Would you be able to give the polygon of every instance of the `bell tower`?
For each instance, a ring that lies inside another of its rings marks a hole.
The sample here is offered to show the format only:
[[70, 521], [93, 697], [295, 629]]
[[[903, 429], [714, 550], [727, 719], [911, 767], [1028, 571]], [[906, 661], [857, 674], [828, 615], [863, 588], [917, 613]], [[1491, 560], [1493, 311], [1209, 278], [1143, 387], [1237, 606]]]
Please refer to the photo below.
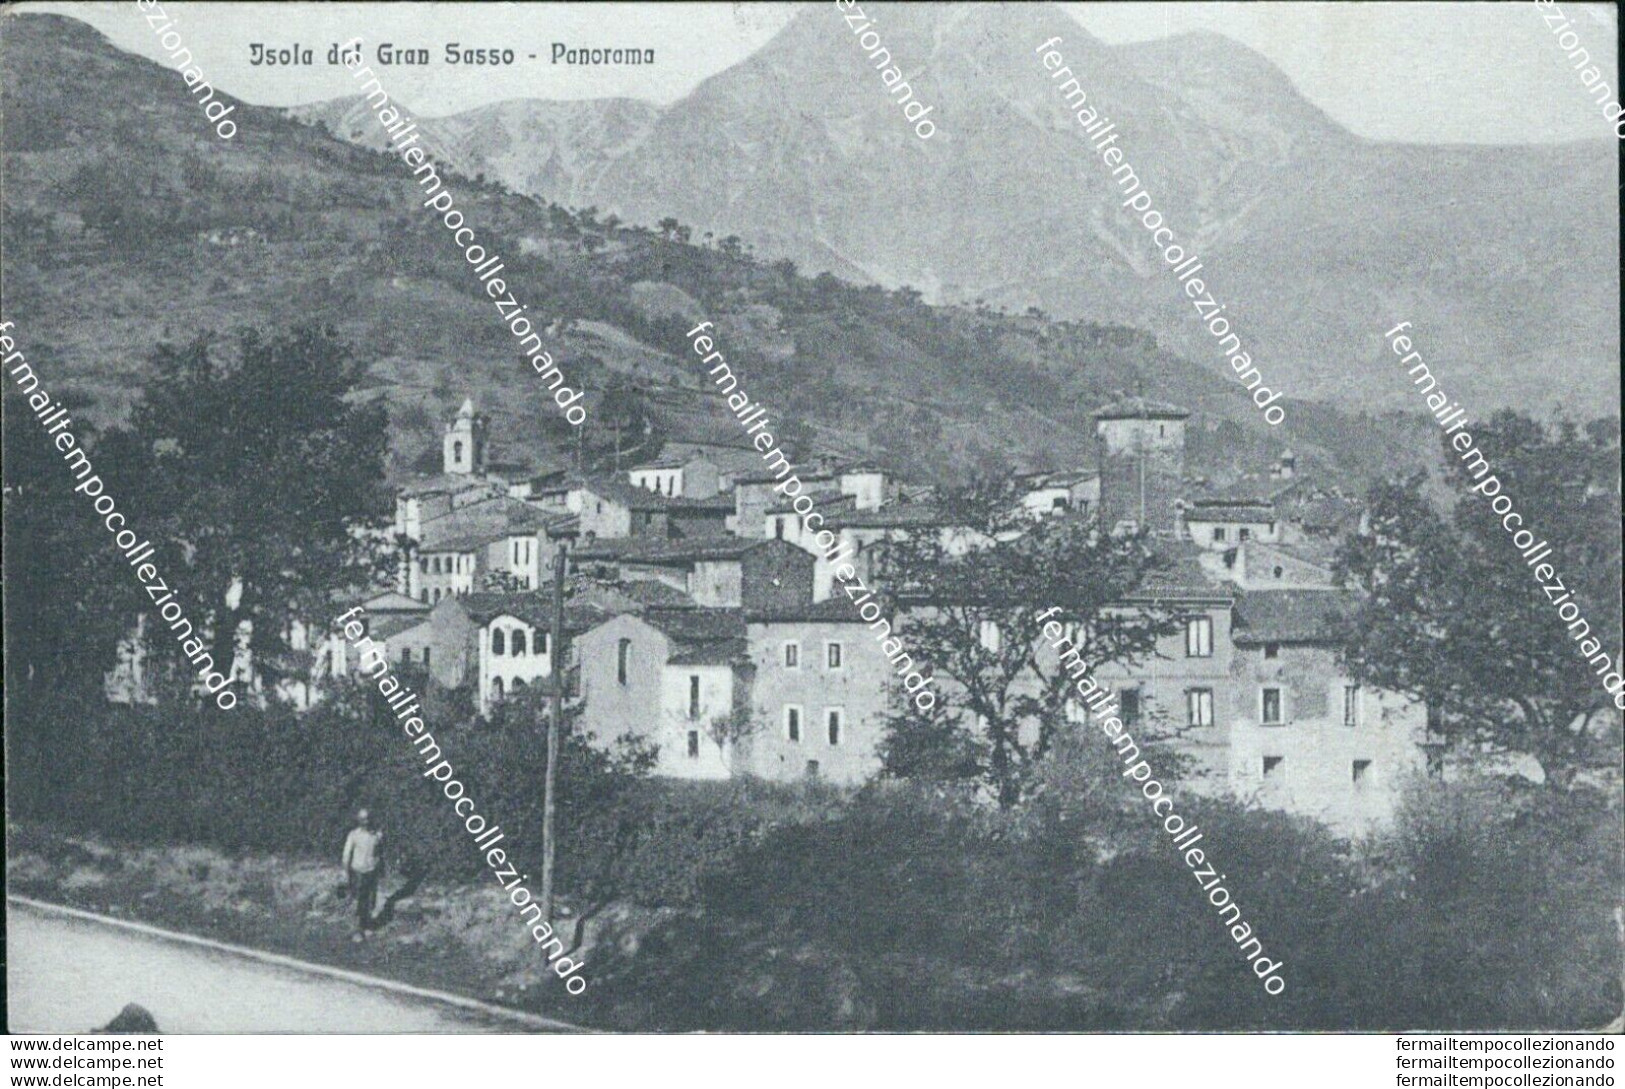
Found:
[[447, 428], [443, 441], [443, 472], [449, 475], [485, 475], [487, 463], [487, 439], [489, 422], [486, 416], [476, 413], [471, 398], [464, 401], [458, 412]]

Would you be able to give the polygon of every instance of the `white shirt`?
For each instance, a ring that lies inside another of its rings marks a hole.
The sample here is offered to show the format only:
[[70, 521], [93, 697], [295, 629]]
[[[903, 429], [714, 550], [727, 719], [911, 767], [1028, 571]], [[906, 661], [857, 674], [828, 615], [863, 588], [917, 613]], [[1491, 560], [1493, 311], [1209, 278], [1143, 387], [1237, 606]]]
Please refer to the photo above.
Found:
[[378, 863], [379, 847], [382, 837], [382, 833], [367, 828], [357, 827], [350, 832], [345, 842], [343, 850], [343, 864], [346, 870], [353, 870], [360, 873], [369, 873], [375, 870]]

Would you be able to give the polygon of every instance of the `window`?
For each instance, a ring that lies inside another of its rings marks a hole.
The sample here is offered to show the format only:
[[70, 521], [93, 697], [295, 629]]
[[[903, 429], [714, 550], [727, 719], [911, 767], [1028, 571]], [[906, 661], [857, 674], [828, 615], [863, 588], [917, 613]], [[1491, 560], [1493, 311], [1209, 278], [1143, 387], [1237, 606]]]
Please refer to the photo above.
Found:
[[402, 646], [400, 653], [400, 661], [404, 663], [410, 662], [411, 656], [411, 648], [408, 646]]
[[1122, 689], [1120, 693], [1120, 711], [1119, 716], [1125, 727], [1139, 724], [1141, 713], [1141, 701], [1138, 689]]
[[459, 441], [453, 442], [453, 461], [454, 465], [462, 464], [463, 456], [463, 444]]
[[807, 760], [804, 771], [805, 777], [809, 779], [815, 779], [819, 777], [820, 766], [818, 760]]
[[1262, 761], [1262, 774], [1265, 780], [1278, 780], [1284, 778], [1284, 757], [1278, 756], [1263, 756]]
[[827, 732], [828, 742], [831, 746], [840, 745], [843, 711], [838, 709], [827, 709]]
[[843, 648], [841, 642], [829, 642], [826, 646], [827, 665], [828, 669], [840, 669], [842, 665], [842, 658]]
[[1195, 727], [1204, 727], [1213, 725], [1213, 693], [1211, 689], [1200, 688], [1187, 690], [1188, 708], [1188, 725]]
[[1265, 643], [1263, 649], [1263, 657], [1266, 659], [1276, 659], [1279, 655], [1279, 643]]
[[1228, 536], [1226, 527], [1220, 526], [1215, 526], [1212, 531], [1212, 539], [1216, 542], [1222, 542], [1227, 540]]
[[1265, 532], [1272, 535], [1275, 531], [1276, 525], [1273, 521], [1266, 523]]
[[784, 664], [786, 669], [799, 669], [799, 643], [795, 642], [786, 642], [783, 647], [784, 653]]
[[1359, 718], [1359, 698], [1360, 690], [1358, 685], [1344, 685], [1343, 690], [1343, 723], [1345, 727], [1357, 727]]
[[698, 730], [691, 730], [687, 732], [687, 754], [690, 759], [696, 759], [699, 757], [700, 745], [700, 735]]
[[801, 708], [797, 706], [785, 706], [785, 727], [787, 740], [791, 742], [799, 742], [801, 738]]
[[1238, 532], [1238, 539], [1244, 542], [1249, 540], [1251, 535], [1250, 528], [1245, 527], [1241, 527]]
[[420, 558], [420, 572], [425, 574], [429, 573], [429, 560], [426, 558]]
[[506, 654], [506, 636], [503, 630], [499, 629], [493, 629], [491, 636], [491, 654], [494, 656], [500, 656]]
[[522, 631], [517, 630], [512, 633], [512, 639], [511, 652], [513, 656], [525, 656], [528, 651], [528, 641], [526, 633]]
[[689, 701], [688, 716], [692, 719], [699, 717], [700, 711], [701, 678], [697, 675], [689, 675]]
[[1272, 569], [1272, 577], [1279, 579], [1283, 577], [1283, 567], [1279, 565], [1275, 565]]
[[429, 602], [429, 590], [426, 588], [420, 588], [420, 598], [422, 602], [427, 603]]
[[1266, 687], [1261, 690], [1261, 722], [1265, 725], [1283, 725], [1282, 690], [1277, 687]]
[[783, 539], [784, 535], [785, 520], [782, 516], [775, 519], [775, 535], [776, 539]]
[[1356, 791], [1362, 791], [1369, 785], [1371, 778], [1370, 772], [1372, 761], [1368, 759], [1357, 759], [1352, 762], [1351, 769], [1351, 779]]
[[491, 686], [492, 696], [494, 700], [502, 700], [504, 693], [504, 687], [501, 677], [493, 678]]
[[431, 648], [426, 645], [423, 649], [423, 664], [426, 668], [430, 665], [431, 653]]
[[631, 644], [631, 639], [623, 638], [618, 641], [617, 658], [617, 679], [619, 684], [624, 685], [628, 684], [628, 672]]
[[1212, 622], [1210, 616], [1188, 618], [1186, 633], [1186, 657], [1210, 657], [1212, 653]]
[[442, 594], [441, 590], [437, 588], [433, 592], [433, 601], [437, 603], [440, 601]]

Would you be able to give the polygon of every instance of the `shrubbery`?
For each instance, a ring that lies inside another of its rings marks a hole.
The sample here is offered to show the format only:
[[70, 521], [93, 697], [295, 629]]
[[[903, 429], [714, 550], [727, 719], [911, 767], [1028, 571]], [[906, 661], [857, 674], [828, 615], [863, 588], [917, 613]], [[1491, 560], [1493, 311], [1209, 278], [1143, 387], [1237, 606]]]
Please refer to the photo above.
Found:
[[[628, 957], [599, 954], [605, 995], [640, 1027], [735, 1029], [1588, 1029], [1620, 1012], [1620, 813], [1587, 787], [1568, 793], [1487, 783], [1431, 787], [1410, 800], [1391, 831], [1350, 845], [1309, 821], [1182, 794], [1178, 811], [1201, 825], [1207, 850], [1288, 986], [1279, 998], [1266, 995], [1191, 873], [1136, 796], [1087, 749], [1059, 752], [1028, 803], [1000, 812], [963, 787], [886, 780], [855, 792], [754, 783], [682, 784], [647, 780], [648, 754], [627, 743], [605, 750], [571, 737], [561, 778], [559, 890], [585, 916], [616, 900], [673, 909]], [[394, 862], [404, 853], [440, 880], [477, 880], [482, 862], [406, 738], [355, 688], [305, 714], [241, 707], [230, 714], [55, 699], [43, 706], [9, 708], [12, 814], [119, 839], [334, 857], [357, 804], [378, 812]], [[521, 701], [487, 723], [433, 726], [435, 737], [482, 812], [503, 824], [511, 857], [539, 875], [543, 737], [534, 709]]]

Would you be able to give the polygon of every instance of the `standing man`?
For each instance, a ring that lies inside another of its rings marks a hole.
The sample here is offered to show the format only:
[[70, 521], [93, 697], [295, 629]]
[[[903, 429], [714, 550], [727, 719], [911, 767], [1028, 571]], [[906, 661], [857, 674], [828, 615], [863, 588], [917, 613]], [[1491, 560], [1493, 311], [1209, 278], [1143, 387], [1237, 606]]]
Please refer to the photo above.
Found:
[[358, 930], [352, 938], [352, 942], [364, 942], [373, 924], [373, 912], [378, 884], [382, 834], [370, 828], [369, 813], [365, 808], [357, 812], [357, 827], [351, 830], [344, 844], [342, 856], [342, 863], [357, 905]]

